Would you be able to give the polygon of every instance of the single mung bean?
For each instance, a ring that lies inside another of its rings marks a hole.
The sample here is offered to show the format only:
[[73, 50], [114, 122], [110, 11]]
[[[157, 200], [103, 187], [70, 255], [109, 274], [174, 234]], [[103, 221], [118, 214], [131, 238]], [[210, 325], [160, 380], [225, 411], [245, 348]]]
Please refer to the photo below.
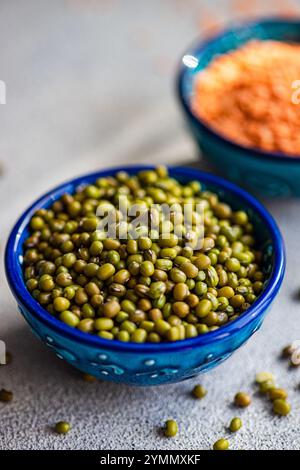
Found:
[[155, 322], [155, 331], [161, 335], [164, 336], [166, 333], [171, 327], [169, 323], [161, 319], [160, 319]]
[[97, 272], [97, 277], [102, 281], [104, 281], [108, 279], [115, 274], [115, 267], [110, 263], [106, 263], [99, 267], [99, 268]]
[[110, 250], [112, 251], [109, 251], [106, 257], [106, 261], [111, 264], [115, 266], [120, 262], [120, 257], [119, 253], [115, 250]]
[[245, 301], [244, 297], [243, 296], [239, 294], [235, 294], [234, 296], [230, 298], [230, 304], [235, 308], [240, 308]]
[[176, 301], [181, 301], [185, 299], [188, 295], [189, 294], [189, 290], [186, 284], [184, 283], [177, 283], [174, 287], [173, 292], [173, 296]]
[[96, 330], [103, 331], [108, 331], [112, 329], [114, 325], [114, 323], [112, 319], [110, 318], [106, 318], [102, 317], [104, 318], [99, 318], [94, 321], [94, 327]]
[[174, 314], [181, 318], [183, 318], [187, 316], [190, 310], [189, 305], [186, 303], [181, 301], [177, 301], [173, 303], [172, 308]]
[[242, 420], [240, 418], [236, 417], [232, 419], [230, 423], [229, 428], [231, 432], [237, 432], [242, 426]]
[[70, 423], [64, 421], [60, 421], [55, 424], [55, 432], [59, 434], [66, 434], [70, 431], [71, 427]]
[[[193, 294], [188, 294], [185, 298], [186, 303], [191, 307], [189, 308], [194, 308], [198, 305], [199, 301], [199, 299], [197, 295]], [[174, 297], [175, 299], [175, 296]]]
[[149, 317], [151, 321], [156, 322], [157, 320], [161, 320], [163, 317], [162, 311], [158, 308], [152, 308], [149, 312]]
[[215, 246], [215, 242], [213, 238], [209, 237], [206, 237], [203, 239], [201, 251], [206, 252], [210, 250]]
[[118, 240], [107, 238], [108, 239], [104, 239], [103, 242], [102, 241], [105, 250], [118, 250], [120, 247], [120, 242]]
[[44, 228], [45, 223], [43, 219], [40, 217], [36, 216], [31, 219], [30, 225], [33, 230], [38, 231]]
[[100, 289], [96, 283], [92, 281], [85, 285], [85, 289], [86, 293], [90, 296], [99, 295], [100, 293]]
[[185, 283], [187, 278], [185, 273], [181, 270], [178, 268], [172, 268], [169, 275], [171, 280], [176, 283], [181, 283], [179, 282]]
[[161, 342], [161, 338], [159, 334], [155, 332], [150, 332], [147, 337], [147, 339], [148, 341], [153, 343], [157, 343]]
[[242, 211], [238, 211], [233, 214], [233, 222], [239, 225], [246, 225], [248, 222], [248, 216], [246, 212]]
[[117, 335], [117, 339], [120, 341], [125, 342], [129, 342], [130, 340], [130, 336], [129, 332], [125, 330], [121, 330]]
[[195, 398], [200, 399], [204, 398], [205, 395], [206, 397], [207, 391], [202, 385], [198, 384], [193, 388], [192, 393]]
[[201, 324], [197, 324], [196, 329], [197, 327], [197, 331], [199, 335], [207, 333], [209, 330], [208, 326], [206, 324], [200, 323]]
[[90, 299], [90, 301], [91, 305], [95, 308], [98, 308], [103, 302], [103, 296], [99, 294], [95, 294], [97, 295], [93, 295]]
[[136, 240], [130, 240], [127, 242], [127, 246], [126, 248], [128, 253], [131, 254], [136, 254], [138, 251], [138, 244]]
[[56, 277], [55, 282], [56, 280], [56, 284], [62, 287], [66, 287], [71, 285], [73, 282], [73, 280], [71, 274], [67, 272], [60, 272]]
[[137, 262], [137, 261], [133, 261], [129, 263], [127, 267], [129, 272], [132, 276], [137, 276], [139, 274], [140, 268], [140, 263]]
[[194, 291], [197, 296], [202, 296], [206, 294], [208, 289], [207, 285], [206, 283], [202, 281], [197, 281], [195, 285]]
[[196, 307], [196, 315], [200, 318], [206, 317], [208, 315], [212, 308], [212, 304], [210, 300], [206, 299], [204, 299], [200, 301]]
[[235, 258], [229, 258], [225, 263], [225, 265], [228, 270], [228, 271], [235, 272], [239, 271], [240, 267], [241, 267], [240, 264], [239, 260]]
[[[40, 290], [47, 292], [52, 292], [55, 286], [55, 283], [53, 279], [50, 275], [43, 275], [40, 279], [39, 283], [38, 284]], [[72, 282], [72, 277], [71, 279], [71, 284]], [[46, 279], [45, 276], [48, 276]], [[31, 287], [33, 287], [32, 285]]]
[[108, 291], [110, 295], [115, 297], [120, 298], [125, 296], [127, 291], [125, 286], [121, 284], [114, 283], [110, 283], [108, 287]]
[[217, 313], [213, 311], [210, 311], [202, 320], [207, 326], [212, 327], [216, 326], [218, 323], [219, 318]]
[[165, 424], [164, 435], [167, 437], [174, 437], [177, 435], [178, 431], [178, 425], [176, 421], [174, 420], [167, 420]]
[[213, 450], [228, 450], [229, 448], [229, 441], [227, 439], [223, 438], [222, 438], [218, 440], [213, 444]]
[[253, 283], [253, 290], [255, 294], [258, 294], [262, 291], [263, 287], [263, 283], [261, 281], [257, 281]]
[[129, 314], [132, 313], [134, 313], [136, 309], [136, 306], [134, 302], [128, 299], [124, 299], [126, 300], [122, 300], [121, 305], [121, 310]]
[[146, 314], [143, 310], [136, 309], [135, 312], [131, 312], [129, 315], [129, 320], [133, 322], [138, 325], [143, 321], [147, 319]]
[[103, 315], [108, 318], [113, 318], [117, 316], [121, 309], [121, 307], [118, 301], [114, 300], [111, 300], [101, 305], [100, 310]]
[[202, 253], [200, 253], [193, 262], [196, 267], [201, 270], [206, 269], [210, 266], [211, 262], [210, 258]]
[[274, 377], [272, 373], [268, 372], [260, 372], [256, 374], [255, 379], [256, 383], [260, 384], [268, 380], [274, 380]]
[[75, 298], [74, 298], [77, 305], [82, 305], [88, 302], [88, 296], [86, 292], [83, 288], [78, 288], [80, 289], [77, 289], [75, 294]]
[[[24, 241], [24, 276], [27, 287], [31, 294], [48, 312], [82, 331], [108, 339], [121, 339], [131, 341], [131, 335], [139, 341], [158, 342], [165, 340], [175, 341], [212, 331], [237, 318], [255, 301], [264, 287], [266, 277], [262, 267], [262, 254], [255, 245], [253, 225], [244, 211], [234, 211], [214, 193], [201, 190], [201, 185], [197, 182], [182, 184], [169, 177], [165, 168], [143, 171], [134, 176], [121, 171], [114, 176], [102, 177], [84, 187], [79, 187], [73, 195], [65, 194], [48, 208], [36, 211], [30, 222], [28, 239]], [[104, 222], [97, 214], [99, 208], [105, 216], [111, 212], [116, 216], [116, 233], [118, 238], [107, 238], [104, 229]], [[118, 208], [122, 196], [127, 209], [136, 208], [138, 216], [146, 216], [151, 225], [150, 232], [146, 223], [135, 227], [134, 216], [126, 215]], [[187, 227], [182, 212], [183, 204], [191, 204], [190, 219]], [[151, 205], [164, 203], [172, 206], [169, 219], [163, 207]], [[109, 329], [97, 329], [102, 320], [110, 320]], [[202, 212], [196, 210], [197, 203], [201, 204]]]
[[291, 356], [294, 352], [296, 348], [292, 345], [289, 345], [285, 346], [282, 350], [282, 357], [287, 358]]
[[56, 297], [53, 303], [55, 311], [59, 312], [63, 312], [69, 309], [70, 305], [70, 301], [67, 299], [63, 297]]
[[0, 392], [0, 402], [7, 403], [12, 401], [13, 399], [13, 392], [5, 389], [1, 389]]
[[91, 383], [97, 382], [95, 381], [97, 380], [95, 376], [85, 373], [82, 375], [82, 379], [86, 382]]
[[100, 337], [107, 340], [112, 340], [114, 339], [114, 335], [109, 331], [103, 330], [101, 331], [100, 331], [96, 334]]
[[89, 248], [89, 251], [92, 256], [98, 256], [102, 253], [103, 249], [103, 245], [101, 241], [97, 240], [95, 241], [93, 241]]
[[183, 271], [187, 278], [195, 278], [198, 274], [198, 268], [193, 264], [189, 262], [187, 262], [180, 265], [180, 270]]
[[149, 311], [151, 309], [152, 305], [150, 300], [145, 298], [141, 298], [138, 302], [138, 308], [144, 311]]
[[273, 409], [274, 413], [279, 415], [281, 416], [285, 416], [289, 414], [291, 410], [291, 406], [286, 400], [279, 398], [278, 398], [273, 401]]
[[114, 274], [113, 278], [114, 282], [118, 283], [119, 284], [126, 284], [130, 278], [130, 272], [126, 269], [120, 269], [119, 271]]
[[267, 393], [270, 390], [275, 387], [275, 384], [274, 379], [269, 379], [264, 381], [259, 384], [259, 391], [263, 394]]
[[160, 238], [159, 242], [159, 246], [162, 248], [171, 248], [175, 247], [178, 243], [178, 237], [174, 234], [170, 233], [167, 237], [165, 233], [164, 235], [166, 236]]
[[151, 238], [143, 236], [138, 239], [138, 245], [139, 249], [143, 251], [145, 250], [149, 250], [151, 248], [152, 244]]
[[165, 293], [166, 289], [166, 285], [164, 282], [160, 281], [155, 281], [157, 282], [153, 282], [150, 286], [149, 293], [148, 295], [153, 299], [157, 299], [158, 298]]
[[31, 292], [37, 289], [38, 285], [38, 281], [37, 280], [32, 278], [32, 279], [27, 280], [26, 285], [27, 289]]
[[147, 336], [147, 332], [146, 330], [141, 328], [136, 328], [132, 333], [130, 337], [130, 340], [133, 342], [140, 343], [144, 343], [146, 340]]
[[188, 324], [184, 326], [185, 330], [185, 337], [188, 338], [196, 337], [198, 335], [197, 328], [192, 324]]
[[168, 271], [172, 270], [173, 264], [172, 260], [160, 258], [156, 260], [155, 264], [155, 268], [159, 270]]
[[164, 248], [160, 250], [160, 256], [165, 259], [172, 259], [176, 258], [177, 254], [177, 252], [175, 248]]
[[147, 320], [143, 320], [142, 322], [141, 320], [140, 327], [143, 329], [147, 331], [147, 333], [148, 333], [154, 330], [154, 322]]
[[74, 328], [75, 327], [79, 324], [79, 318], [73, 313], [71, 311], [66, 310], [62, 312], [61, 312], [59, 317], [60, 319], [61, 320], [69, 326]]
[[152, 276], [154, 272], [155, 269], [153, 263], [150, 261], [143, 261], [140, 266], [140, 272], [142, 276]]
[[128, 320], [126, 320], [122, 322], [120, 327], [121, 329], [126, 331], [130, 334], [134, 333], [133, 332], [137, 327], [134, 323]]

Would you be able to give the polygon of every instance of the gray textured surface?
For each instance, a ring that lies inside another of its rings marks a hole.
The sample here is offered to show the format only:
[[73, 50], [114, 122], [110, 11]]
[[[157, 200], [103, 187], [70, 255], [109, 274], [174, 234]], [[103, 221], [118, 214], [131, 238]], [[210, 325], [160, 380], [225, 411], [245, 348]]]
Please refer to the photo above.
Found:
[[[0, 180], [1, 256], [8, 231], [18, 215], [37, 195], [66, 178], [115, 163], [161, 161], [168, 163], [195, 160], [194, 147], [184, 130], [173, 96], [171, 79], [178, 56], [197, 32], [204, 15], [209, 16], [201, 7], [204, 2], [188, 0], [183, 1], [83, 0], [45, 2], [40, 0], [21, 2], [2, 0], [0, 7], [0, 39], [1, 57], [0, 78], [7, 83], [7, 106], [0, 106], [0, 161], [4, 171]], [[278, 383], [289, 390], [293, 410], [289, 417], [282, 419], [272, 416], [268, 404], [255, 394], [252, 407], [237, 414], [243, 417], [244, 428], [231, 439], [233, 448], [252, 449], [300, 449], [300, 408], [299, 369], [289, 370], [286, 363], [277, 359], [282, 346], [300, 337], [300, 303], [294, 299], [300, 285], [299, 217], [300, 201], [282, 201], [266, 203], [280, 225], [286, 240], [288, 260], [287, 273], [281, 293], [263, 327], [247, 345], [224, 364], [199, 379], [210, 392], [201, 403], [190, 398], [189, 392], [196, 380], [170, 386], [140, 389], [105, 383], [90, 384], [83, 382], [77, 372], [58, 359], [33, 337], [18, 311], [6, 284], [1, 261], [0, 286], [0, 338], [4, 339], [14, 358], [10, 366], [0, 368], [0, 386], [14, 390], [14, 403], [0, 406], [0, 449], [205, 449], [226, 432], [224, 427], [237, 412], [231, 406], [233, 395], [240, 389], [254, 391], [253, 380], [256, 371], [272, 370], [278, 378]], [[177, 418], [181, 432], [175, 440], [165, 440], [158, 431], [168, 417]], [[71, 420], [74, 429], [65, 437], [54, 435], [50, 428], [54, 422], [63, 419]], [[229, 2], [217, 1], [215, 10], [223, 17], [229, 14]]]

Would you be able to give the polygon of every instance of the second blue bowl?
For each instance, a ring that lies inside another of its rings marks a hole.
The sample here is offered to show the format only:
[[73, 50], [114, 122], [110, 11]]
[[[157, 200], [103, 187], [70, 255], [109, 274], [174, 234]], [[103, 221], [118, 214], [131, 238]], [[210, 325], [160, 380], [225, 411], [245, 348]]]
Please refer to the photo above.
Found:
[[[204, 155], [216, 166], [221, 170], [223, 175], [253, 191], [269, 197], [279, 197], [295, 196], [300, 197], [300, 155], [290, 156], [280, 153], [266, 152], [241, 146], [215, 132], [193, 113], [191, 109], [191, 102], [193, 95], [195, 76], [202, 70], [217, 56], [236, 49], [252, 39], [265, 40], [269, 39], [290, 42], [300, 42], [300, 19], [286, 18], [269, 18], [258, 21], [254, 21], [235, 25], [214, 37], [197, 43], [188, 50], [183, 57], [180, 66], [177, 79], [179, 101], [182, 107], [189, 128]], [[291, 97], [293, 92], [291, 87]]]
[[73, 193], [78, 186], [94, 182], [97, 178], [110, 176], [119, 171], [126, 171], [132, 175], [144, 169], [153, 167], [133, 166], [112, 169], [86, 175], [63, 184], [40, 198], [28, 209], [23, 214], [11, 232], [6, 249], [5, 260], [7, 279], [18, 304], [19, 309], [35, 335], [40, 339], [62, 359], [81, 370], [102, 379], [134, 385], [155, 385], [181, 381], [213, 368], [227, 358], [251, 337], [261, 325], [265, 316], [278, 292], [283, 278], [285, 266], [285, 258], [283, 242], [279, 229], [270, 214], [254, 197], [232, 184], [218, 177], [189, 168], [169, 168], [170, 176], [184, 183], [193, 180], [201, 181], [203, 189], [215, 191], [222, 200], [228, 203], [236, 210], [246, 210], [255, 227], [256, 236], [264, 254], [264, 266], [268, 279], [265, 289], [260, 296], [248, 310], [237, 319], [216, 330], [197, 337], [180, 341], [155, 344], [122, 343], [116, 340], [107, 340], [70, 327], [48, 313], [31, 295], [26, 288], [23, 276], [23, 244], [29, 233], [29, 222], [35, 211], [41, 208], [48, 208], [65, 193]]

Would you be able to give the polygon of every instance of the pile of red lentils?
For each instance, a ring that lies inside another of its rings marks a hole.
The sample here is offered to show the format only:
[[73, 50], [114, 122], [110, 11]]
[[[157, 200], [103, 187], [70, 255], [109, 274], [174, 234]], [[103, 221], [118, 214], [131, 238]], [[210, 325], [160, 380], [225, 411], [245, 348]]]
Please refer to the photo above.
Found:
[[247, 43], [241, 48], [229, 53], [216, 57], [207, 68], [200, 72], [195, 81], [193, 104], [193, 112], [215, 131], [241, 145], [266, 151], [280, 152], [291, 155], [300, 155], [300, 103], [300, 85], [296, 83], [300, 78], [300, 45], [296, 44], [277, 41], [261, 41], [255, 40]]

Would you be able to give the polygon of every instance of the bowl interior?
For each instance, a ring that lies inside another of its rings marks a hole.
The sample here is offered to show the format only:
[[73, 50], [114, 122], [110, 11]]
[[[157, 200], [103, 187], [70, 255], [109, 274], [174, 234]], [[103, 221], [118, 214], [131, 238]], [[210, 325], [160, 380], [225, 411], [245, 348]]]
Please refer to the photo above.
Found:
[[[205, 69], [214, 58], [218, 56], [237, 49], [249, 41], [254, 39], [263, 40], [276, 40], [288, 42], [300, 42], [300, 19], [267, 18], [263, 20], [244, 23], [236, 25], [233, 23], [231, 27], [214, 37], [205, 41], [196, 42], [186, 53], [183, 57], [180, 65], [179, 82], [180, 95], [187, 110], [204, 128], [208, 128], [210, 132], [225, 141], [231, 143], [225, 136], [221, 136], [211, 128], [204, 124], [200, 118], [194, 114], [190, 105], [194, 94], [194, 81], [196, 76], [201, 70]], [[295, 161], [295, 158], [278, 152], [266, 152], [256, 149], [259, 154], [268, 154]], [[244, 148], [243, 146], [234, 143], [236, 146]], [[247, 152], [254, 149], [245, 148]]]
[[300, 19], [268, 18], [263, 20], [244, 23], [236, 25], [233, 23], [230, 29], [229, 28], [215, 37], [194, 45], [182, 58], [181, 70], [184, 75], [181, 85], [182, 96], [188, 106], [194, 93], [194, 81], [195, 77], [201, 70], [205, 69], [214, 58], [220, 55], [239, 48], [250, 40], [278, 40], [288, 42], [300, 42]]
[[78, 186], [93, 182], [99, 177], [112, 175], [117, 171], [124, 170], [131, 174], [135, 174], [142, 169], [149, 169], [154, 167], [143, 166], [125, 167], [103, 171], [78, 178], [62, 185], [47, 194], [34, 203], [22, 216], [14, 227], [8, 242], [6, 252], [6, 269], [8, 280], [14, 294], [19, 302], [24, 304], [41, 320], [82, 340], [95, 342], [100, 343], [120, 343], [120, 347], [138, 350], [140, 348], [150, 348], [163, 350], [168, 344], [177, 347], [174, 343], [180, 343], [188, 345], [214, 340], [220, 333], [224, 335], [240, 328], [256, 315], [259, 315], [259, 307], [278, 291], [284, 272], [284, 249], [282, 239], [278, 227], [266, 209], [252, 196], [233, 184], [213, 175], [190, 168], [169, 168], [170, 175], [183, 183], [193, 180], [200, 181], [203, 189], [216, 192], [222, 200], [228, 203], [236, 210], [242, 209], [247, 212], [254, 226], [259, 247], [263, 250], [263, 268], [268, 278], [265, 289], [257, 301], [239, 318], [217, 330], [198, 337], [173, 343], [166, 343], [158, 345], [145, 345], [122, 343], [116, 340], [110, 342], [106, 340], [74, 330], [52, 316], [35, 301], [27, 290], [23, 278], [22, 266], [23, 256], [23, 244], [29, 233], [29, 221], [35, 211], [40, 208], [48, 208], [65, 193], [73, 193]]

